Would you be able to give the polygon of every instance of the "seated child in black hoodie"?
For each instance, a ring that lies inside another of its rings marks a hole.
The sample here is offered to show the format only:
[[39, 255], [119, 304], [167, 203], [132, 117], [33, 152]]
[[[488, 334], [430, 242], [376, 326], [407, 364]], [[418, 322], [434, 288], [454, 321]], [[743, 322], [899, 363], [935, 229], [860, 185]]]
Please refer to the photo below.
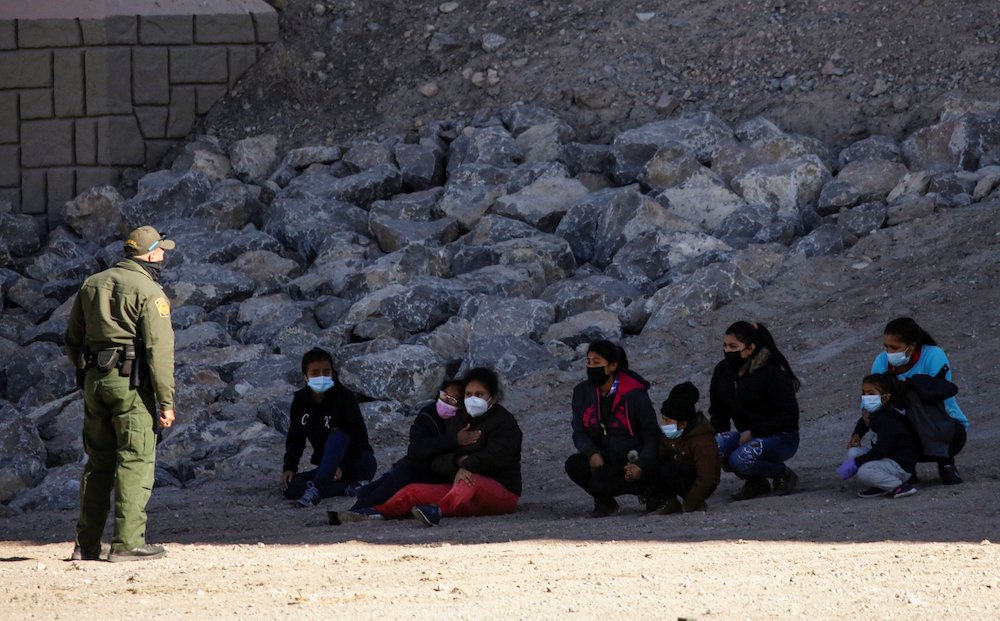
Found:
[[915, 494], [917, 490], [905, 482], [914, 474], [919, 448], [919, 442], [902, 406], [903, 390], [896, 378], [889, 373], [868, 375], [863, 379], [861, 404], [863, 420], [859, 421], [854, 433], [858, 434], [864, 423], [877, 437], [870, 449], [857, 446], [848, 449], [847, 458], [837, 470], [838, 476], [845, 480], [855, 475], [865, 488], [857, 494], [864, 499], [888, 495], [894, 498], [901, 498]]

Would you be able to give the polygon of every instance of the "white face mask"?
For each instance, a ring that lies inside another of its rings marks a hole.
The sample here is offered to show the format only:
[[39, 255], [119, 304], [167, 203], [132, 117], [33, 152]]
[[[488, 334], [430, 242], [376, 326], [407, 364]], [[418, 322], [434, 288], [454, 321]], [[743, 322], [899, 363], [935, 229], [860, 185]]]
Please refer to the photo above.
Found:
[[871, 413], [878, 411], [882, 406], [882, 399], [881, 395], [862, 395], [861, 400], [861, 408]]
[[466, 397], [464, 401], [466, 411], [472, 416], [475, 417], [483, 415], [489, 410], [490, 406], [488, 401], [478, 397]]
[[905, 350], [900, 352], [891, 352], [887, 353], [887, 358], [888, 364], [894, 367], [898, 367], [905, 366], [910, 360], [910, 356], [906, 354]]

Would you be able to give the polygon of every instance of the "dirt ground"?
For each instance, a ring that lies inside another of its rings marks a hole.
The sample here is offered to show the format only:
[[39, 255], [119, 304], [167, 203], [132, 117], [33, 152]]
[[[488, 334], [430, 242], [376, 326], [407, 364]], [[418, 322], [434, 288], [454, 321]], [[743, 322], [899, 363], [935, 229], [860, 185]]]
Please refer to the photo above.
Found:
[[[792, 496], [734, 503], [727, 500], [739, 483], [727, 474], [704, 514], [644, 517], [637, 502], [626, 497], [621, 514], [601, 521], [584, 518], [590, 504], [562, 473], [562, 462], [570, 452], [568, 397], [583, 368], [554, 372], [509, 385], [505, 402], [525, 431], [523, 462], [525, 488], [520, 511], [512, 516], [444, 520], [441, 528], [425, 529], [411, 520], [328, 526], [324, 508], [346, 509], [349, 499], [332, 499], [313, 509], [296, 508], [278, 497], [276, 486], [282, 446], [272, 445], [276, 470], [225, 473], [184, 488], [157, 489], [150, 504], [149, 540], [169, 546], [167, 559], [145, 563], [70, 562], [75, 514], [45, 511], [0, 520], [0, 617], [5, 618], [291, 618], [513, 618], [858, 619], [997, 619], [1000, 612], [1000, 506], [1000, 470], [993, 447], [1000, 435], [994, 404], [1000, 399], [996, 308], [1000, 305], [998, 204], [954, 210], [878, 233], [841, 256], [793, 262], [773, 283], [731, 305], [660, 332], [644, 334], [626, 341], [633, 367], [654, 381], [653, 402], [662, 400], [673, 383], [690, 378], [705, 392], [727, 323], [746, 316], [769, 323], [804, 384], [800, 392], [802, 445], [790, 463], [801, 476], [800, 488]], [[939, 484], [932, 465], [921, 465], [919, 494], [901, 500], [855, 498], [856, 484], [840, 482], [833, 474], [854, 421], [860, 380], [878, 349], [884, 320], [903, 313], [915, 315], [949, 352], [962, 406], [971, 421], [969, 444], [957, 460], [967, 483], [951, 488]], [[380, 464], [390, 463], [403, 450], [399, 442], [377, 447]]]

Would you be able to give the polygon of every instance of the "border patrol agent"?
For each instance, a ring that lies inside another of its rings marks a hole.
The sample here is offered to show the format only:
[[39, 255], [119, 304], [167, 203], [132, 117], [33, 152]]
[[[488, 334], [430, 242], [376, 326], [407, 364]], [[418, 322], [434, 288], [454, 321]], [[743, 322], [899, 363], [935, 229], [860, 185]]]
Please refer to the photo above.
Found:
[[115, 491], [113, 537], [108, 560], [113, 562], [162, 558], [166, 553], [165, 548], [145, 542], [147, 517], [145, 508], [153, 488], [156, 439], [154, 422], [165, 428], [174, 422], [174, 341], [169, 302], [158, 282], [165, 255], [176, 244], [148, 225], [131, 231], [124, 245], [126, 260], [85, 280], [74, 302], [65, 337], [67, 353], [78, 370], [78, 382], [84, 391], [83, 445], [88, 458], [81, 480], [80, 511], [72, 560], [100, 560], [101, 538], [109, 514], [111, 489]]

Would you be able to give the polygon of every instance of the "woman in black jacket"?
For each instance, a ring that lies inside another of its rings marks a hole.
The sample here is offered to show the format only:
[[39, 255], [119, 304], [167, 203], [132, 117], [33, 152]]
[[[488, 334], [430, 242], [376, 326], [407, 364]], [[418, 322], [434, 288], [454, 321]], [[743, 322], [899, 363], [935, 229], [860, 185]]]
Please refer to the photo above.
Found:
[[401, 489], [411, 483], [446, 483], [450, 480], [434, 472], [430, 464], [437, 456], [451, 452], [462, 446], [475, 444], [482, 432], [464, 429], [453, 435], [446, 432], [446, 425], [461, 411], [464, 395], [464, 382], [460, 380], [445, 380], [440, 387], [437, 400], [421, 409], [416, 415], [410, 428], [407, 454], [394, 464], [391, 469], [374, 481], [358, 490], [355, 504], [346, 512], [328, 512], [330, 523], [335, 525], [343, 522], [356, 521], [377, 515], [373, 507], [385, 502]]
[[[281, 478], [281, 487], [286, 498], [296, 500], [303, 506], [314, 506], [322, 498], [345, 494], [348, 487], [371, 479], [375, 473], [377, 465], [369, 439], [366, 425], [354, 394], [341, 385], [334, 371], [332, 356], [325, 350], [315, 348], [305, 353], [300, 366], [307, 385], [294, 394], [290, 410], [290, 418]], [[310, 462], [317, 468], [306, 472], [296, 472], [307, 441], [314, 448]]]
[[[473, 368], [465, 377], [464, 410], [447, 422], [445, 434], [454, 439], [455, 449], [437, 456], [431, 462], [432, 472], [448, 481], [442, 484], [413, 483], [404, 487], [384, 503], [374, 506], [375, 517], [398, 518], [412, 515], [428, 526], [438, 525], [441, 517], [485, 516], [512, 513], [516, 511], [522, 489], [521, 468], [522, 433], [514, 416], [500, 404], [501, 395], [497, 373], [485, 368]], [[456, 440], [463, 432], [481, 432], [473, 443], [462, 445]]]
[[[578, 452], [567, 459], [565, 469], [570, 479], [594, 498], [592, 517], [605, 517], [616, 513], [620, 507], [614, 497], [626, 494], [644, 495], [651, 486], [656, 463], [660, 429], [647, 391], [650, 384], [639, 375], [629, 370], [626, 353], [623, 348], [607, 340], [598, 340], [589, 345], [587, 357], [587, 380], [574, 387], [572, 402], [572, 418], [573, 440]], [[655, 509], [660, 503], [652, 498], [646, 509]]]
[[[763, 324], [740, 321], [729, 326], [724, 335], [724, 359], [714, 369], [710, 387], [710, 416], [724, 468], [733, 472], [746, 483], [732, 498], [736, 502], [771, 493], [770, 479], [774, 479], [774, 492], [778, 495], [790, 494], [799, 478], [784, 462], [794, 456], [799, 445], [799, 410], [795, 393], [800, 385], [787, 360], [778, 349], [772, 336]], [[736, 428], [730, 431], [730, 422]]]

